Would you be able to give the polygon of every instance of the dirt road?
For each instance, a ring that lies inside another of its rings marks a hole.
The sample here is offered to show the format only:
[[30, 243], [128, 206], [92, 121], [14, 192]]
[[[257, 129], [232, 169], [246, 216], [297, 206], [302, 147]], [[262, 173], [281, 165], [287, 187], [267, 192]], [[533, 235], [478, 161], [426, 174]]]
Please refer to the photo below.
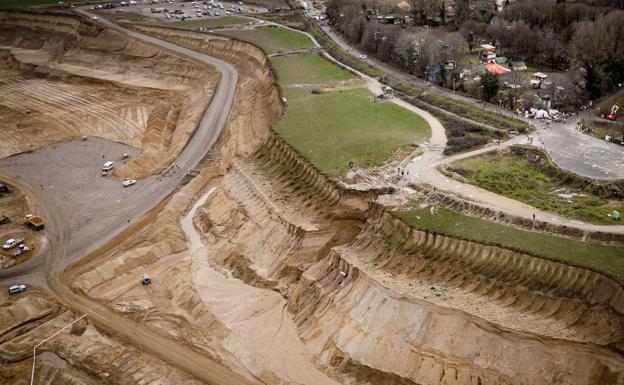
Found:
[[[171, 43], [119, 27], [106, 20], [96, 20], [101, 24], [141, 41], [213, 66], [220, 72], [221, 77], [211, 103], [206, 110], [197, 128], [167, 176], [157, 175], [141, 180], [134, 188], [124, 191], [117, 180], [110, 178], [93, 178], [99, 173], [100, 153], [113, 151], [116, 145], [103, 140], [91, 139], [86, 142], [73, 142], [50, 146], [42, 152], [25, 153], [4, 161], [3, 172], [13, 177], [17, 177], [30, 186], [29, 192], [42, 206], [48, 222], [47, 233], [51, 247], [44, 253], [24, 264], [0, 272], [0, 285], [7, 285], [18, 281], [40, 286], [47, 286], [67, 305], [78, 312], [86, 314], [89, 320], [113, 335], [210, 384], [247, 384], [255, 382], [234, 373], [226, 367], [172, 340], [150, 331], [87, 297], [73, 292], [63, 278], [63, 272], [67, 266], [112, 240], [167, 197], [178, 187], [185, 176], [206, 156], [217, 139], [228, 117], [235, 96], [238, 74], [234, 67], [227, 63], [209, 56], [183, 48]], [[81, 164], [74, 164], [79, 174], [66, 172], [68, 165], [78, 161], [75, 151], [82, 145], [84, 152]], [[23, 175], [17, 170], [30, 163], [32, 172]], [[92, 19], [93, 15], [79, 8], [77, 13]], [[45, 178], [47, 185], [37, 182]], [[87, 156], [94, 158], [85, 163]], [[65, 187], [72, 192], [65, 194]]]

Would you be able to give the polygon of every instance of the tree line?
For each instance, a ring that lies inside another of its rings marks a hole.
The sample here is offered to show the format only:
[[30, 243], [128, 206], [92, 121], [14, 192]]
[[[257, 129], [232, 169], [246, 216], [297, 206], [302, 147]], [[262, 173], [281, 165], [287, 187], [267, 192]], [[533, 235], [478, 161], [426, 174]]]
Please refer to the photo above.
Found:
[[[440, 82], [446, 82], [449, 78], [442, 64], [453, 61], [458, 69], [467, 62], [466, 52], [484, 42], [495, 44], [499, 49], [499, 53], [515, 60], [522, 60], [532, 66], [556, 70], [573, 70], [578, 80], [578, 87], [583, 98], [594, 99], [607, 93], [624, 81], [624, 0], [599, 0], [567, 2], [563, 0], [518, 0], [506, 5], [502, 12], [472, 5], [469, 0], [455, 0], [454, 5], [454, 14], [451, 20], [447, 20], [445, 9], [450, 2], [442, 0], [409, 0], [411, 9], [407, 12], [375, 0], [329, 0], [326, 4], [328, 17], [335, 27], [353, 44], [360, 47], [380, 60], [390, 63], [412, 74], [431, 77], [433, 71]], [[410, 16], [409, 25], [387, 25], [376, 22], [374, 15], [400, 13]], [[442, 28], [418, 28], [429, 23], [432, 17], [443, 24]]]

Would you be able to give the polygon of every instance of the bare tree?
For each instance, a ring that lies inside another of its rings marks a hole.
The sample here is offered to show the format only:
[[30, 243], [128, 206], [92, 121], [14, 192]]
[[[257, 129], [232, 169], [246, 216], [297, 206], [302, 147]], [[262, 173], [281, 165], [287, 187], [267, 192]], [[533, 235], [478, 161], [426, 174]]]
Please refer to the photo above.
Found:
[[586, 96], [592, 99], [600, 96], [618, 84], [624, 81], [624, 22], [624, 11], [618, 10], [597, 18], [595, 22], [583, 22], [576, 25], [574, 34], [570, 45], [574, 58], [583, 70]]

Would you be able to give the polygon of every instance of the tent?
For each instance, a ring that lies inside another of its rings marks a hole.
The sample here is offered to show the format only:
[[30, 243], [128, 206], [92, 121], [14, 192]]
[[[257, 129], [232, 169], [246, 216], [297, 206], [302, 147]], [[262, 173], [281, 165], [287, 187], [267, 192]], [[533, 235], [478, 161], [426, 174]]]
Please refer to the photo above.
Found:
[[493, 61], [489, 63], [486, 66], [487, 71], [495, 75], [502, 75], [507, 73], [511, 71], [505, 68]]
[[535, 118], [538, 119], [545, 119], [549, 118], [549, 115], [547, 111], [545, 110], [538, 110], [535, 114]]

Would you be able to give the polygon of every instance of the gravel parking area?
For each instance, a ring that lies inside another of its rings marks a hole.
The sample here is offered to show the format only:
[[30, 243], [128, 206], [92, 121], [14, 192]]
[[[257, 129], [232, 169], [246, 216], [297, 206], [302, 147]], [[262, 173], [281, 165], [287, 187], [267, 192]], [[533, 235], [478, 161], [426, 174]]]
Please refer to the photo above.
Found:
[[[121, 6], [110, 9], [102, 9], [96, 10], [100, 13], [118, 19], [126, 19], [132, 21], [137, 21], [162, 24], [174, 24], [183, 25], [185, 22], [194, 23], [204, 19], [207, 23], [207, 28], [220, 28], [219, 20], [237, 16], [241, 17], [241, 23], [249, 22], [242, 17], [267, 12], [266, 8], [254, 5], [242, 5], [237, 2], [222, 2], [216, 1], [212, 3], [208, 1], [197, 1], [196, 4], [189, 2], [171, 2], [145, 3], [141, 2], [135, 5]], [[225, 23], [225, 27], [233, 23]]]

